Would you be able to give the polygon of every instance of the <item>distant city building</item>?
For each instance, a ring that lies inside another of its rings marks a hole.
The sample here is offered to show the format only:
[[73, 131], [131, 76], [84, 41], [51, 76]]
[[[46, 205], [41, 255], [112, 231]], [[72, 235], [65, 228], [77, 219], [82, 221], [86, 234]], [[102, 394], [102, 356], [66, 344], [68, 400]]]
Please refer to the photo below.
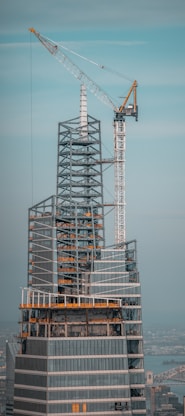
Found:
[[5, 357], [5, 353], [4, 349], [2, 333], [0, 331], [0, 415], [5, 415], [6, 397], [6, 374]]
[[159, 409], [154, 412], [154, 416], [178, 416], [180, 415], [178, 411], [174, 409], [172, 405], [170, 404], [163, 404], [160, 409]]
[[2, 415], [4, 416], [5, 415], [6, 399], [6, 389], [5, 380], [5, 376], [0, 376], [0, 415], [2, 416]]
[[178, 416], [182, 416], [183, 414], [183, 405], [179, 402], [178, 398], [175, 394], [171, 392], [170, 386], [164, 385], [160, 385], [152, 386], [149, 384], [147, 385], [146, 386], [146, 397], [147, 407], [148, 413], [147, 411], [148, 416], [155, 416], [162, 415], [166, 416], [169, 415]]
[[145, 372], [146, 382], [146, 386], [154, 385], [153, 384], [154, 380], [153, 373], [152, 371], [147, 371]]
[[16, 342], [8, 341], [6, 343], [6, 416], [12, 416], [13, 414], [13, 405], [14, 385], [14, 377], [15, 361], [15, 357], [18, 352], [19, 346], [20, 345]]

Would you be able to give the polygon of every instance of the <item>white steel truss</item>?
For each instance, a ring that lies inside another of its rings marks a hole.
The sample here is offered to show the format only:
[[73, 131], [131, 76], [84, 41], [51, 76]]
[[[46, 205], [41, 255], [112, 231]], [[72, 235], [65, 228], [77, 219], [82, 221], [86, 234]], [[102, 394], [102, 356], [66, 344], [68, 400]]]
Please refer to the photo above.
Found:
[[114, 166], [115, 194], [114, 199], [115, 197], [115, 244], [125, 243], [126, 239], [125, 220], [125, 149], [126, 145], [125, 126], [125, 120], [122, 118], [114, 121]]

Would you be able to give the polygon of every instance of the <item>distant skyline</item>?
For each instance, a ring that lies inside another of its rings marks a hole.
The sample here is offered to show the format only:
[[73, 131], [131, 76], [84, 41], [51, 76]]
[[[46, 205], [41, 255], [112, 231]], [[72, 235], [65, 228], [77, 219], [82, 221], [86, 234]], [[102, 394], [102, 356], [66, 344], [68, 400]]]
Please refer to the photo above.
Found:
[[[144, 325], [184, 322], [185, 306], [184, 298], [185, 288], [184, 270], [185, 198], [184, 190], [185, 176], [184, 156], [185, 152], [185, 45], [185, 0], [157, 0], [153, 2], [146, 0], [115, 1], [109, 0], [89, 2], [85, 0], [56, 0], [50, 1], [0, 0], [0, 89], [0, 141], [1, 213], [0, 258], [1, 287], [0, 294], [0, 321], [19, 321], [20, 286], [27, 286], [27, 216], [29, 207], [56, 192], [57, 123], [79, 115], [80, 83], [57, 62], [28, 30], [32, 26], [44, 35], [109, 68], [114, 71], [99, 70], [94, 66], [73, 56], [70, 57], [110, 95], [115, 103], [121, 104], [134, 79], [138, 80], [138, 90], [139, 122], [128, 119], [126, 125], [126, 232], [128, 240], [138, 239], [138, 263], [142, 288]], [[101, 120], [103, 157], [111, 157], [113, 153], [113, 112], [88, 92], [88, 113]], [[105, 200], [113, 200], [113, 171], [105, 171]], [[107, 226], [107, 244], [110, 240], [113, 230]]]

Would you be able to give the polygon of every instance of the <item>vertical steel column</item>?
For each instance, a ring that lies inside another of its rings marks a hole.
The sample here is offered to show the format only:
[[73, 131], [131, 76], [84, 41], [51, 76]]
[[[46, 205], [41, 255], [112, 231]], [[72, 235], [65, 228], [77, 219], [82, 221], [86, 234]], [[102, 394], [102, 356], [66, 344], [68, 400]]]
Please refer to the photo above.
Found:
[[126, 239], [125, 218], [125, 148], [126, 144], [125, 135], [125, 120], [121, 118], [122, 119], [114, 120], [114, 170], [115, 192], [115, 244], [125, 243]]

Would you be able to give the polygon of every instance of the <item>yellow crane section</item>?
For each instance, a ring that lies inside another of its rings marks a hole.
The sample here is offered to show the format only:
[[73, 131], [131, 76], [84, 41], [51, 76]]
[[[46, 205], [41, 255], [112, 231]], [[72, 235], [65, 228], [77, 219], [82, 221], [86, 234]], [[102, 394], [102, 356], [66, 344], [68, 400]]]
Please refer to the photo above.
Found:
[[129, 98], [132, 92], [133, 92], [134, 101], [133, 103], [133, 107], [135, 114], [137, 111], [137, 98], [136, 91], [137, 85], [138, 85], [136, 80], [135, 80], [132, 85], [123, 103], [119, 108], [119, 111], [122, 112], [125, 108]]

